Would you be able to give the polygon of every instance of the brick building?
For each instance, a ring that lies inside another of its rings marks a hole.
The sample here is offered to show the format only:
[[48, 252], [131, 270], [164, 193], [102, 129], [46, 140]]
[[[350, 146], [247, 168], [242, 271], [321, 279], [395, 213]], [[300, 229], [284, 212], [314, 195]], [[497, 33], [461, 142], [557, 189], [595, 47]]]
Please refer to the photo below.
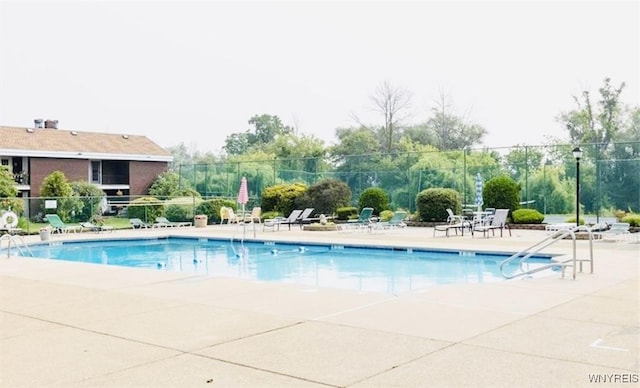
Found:
[[62, 171], [69, 181], [86, 181], [99, 187], [109, 196], [115, 195], [134, 196], [147, 194], [148, 189], [157, 176], [167, 170], [172, 158], [170, 153], [146, 137], [132, 135], [74, 131], [57, 129], [57, 122], [48, 120], [44, 128], [40, 126], [38, 119], [34, 128], [0, 126], [0, 163], [8, 167], [9, 171], [14, 174], [16, 185], [22, 197], [36, 197], [40, 195], [40, 189], [44, 178], [55, 171]]

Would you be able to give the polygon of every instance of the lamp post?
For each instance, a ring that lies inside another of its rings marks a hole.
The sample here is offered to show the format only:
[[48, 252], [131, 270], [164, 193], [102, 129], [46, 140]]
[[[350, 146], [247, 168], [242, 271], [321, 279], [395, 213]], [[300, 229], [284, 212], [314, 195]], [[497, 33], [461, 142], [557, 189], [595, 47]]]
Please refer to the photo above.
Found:
[[576, 160], [576, 226], [579, 227], [580, 223], [579, 223], [580, 189], [580, 160], [582, 156], [582, 149], [578, 146], [571, 151], [573, 155]]

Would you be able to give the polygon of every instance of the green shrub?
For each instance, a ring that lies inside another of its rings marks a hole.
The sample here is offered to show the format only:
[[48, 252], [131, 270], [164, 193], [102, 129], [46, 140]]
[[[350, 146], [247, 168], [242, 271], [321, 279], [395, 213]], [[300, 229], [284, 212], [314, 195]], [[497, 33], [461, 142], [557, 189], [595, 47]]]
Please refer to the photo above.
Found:
[[623, 217], [622, 216], [621, 222], [629, 223], [631, 227], [639, 227], [640, 225], [640, 214], [630, 213]]
[[347, 206], [345, 207], [341, 207], [336, 210], [336, 218], [339, 220], [348, 220], [348, 219], [357, 217], [358, 213], [357, 208], [352, 206]]
[[98, 216], [102, 215], [101, 203], [105, 195], [104, 191], [96, 185], [83, 181], [75, 181], [70, 183], [73, 192], [78, 198], [78, 200], [83, 204], [79, 211], [75, 214], [74, 218], [82, 222], [91, 220]]
[[166, 218], [170, 221], [175, 222], [181, 222], [192, 221], [194, 216], [193, 210], [193, 206], [189, 205], [179, 204], [171, 204], [166, 206], [165, 213]]
[[306, 185], [302, 183], [295, 183], [293, 184], [283, 184], [266, 187], [263, 191], [261, 201], [261, 207], [264, 212], [275, 211], [288, 215], [293, 210], [298, 207], [303, 195], [307, 189]]
[[207, 215], [208, 219], [208, 224], [212, 224], [220, 222], [220, 208], [224, 206], [226, 207], [230, 207], [236, 210], [236, 202], [231, 200], [224, 199], [218, 198], [213, 198], [202, 202], [196, 207], [195, 212], [197, 214]]
[[513, 211], [512, 216], [513, 223], [518, 224], [541, 224], [544, 219], [544, 215], [538, 211], [534, 209], [520, 209]]
[[359, 197], [358, 206], [360, 210], [366, 207], [370, 207], [374, 209], [373, 215], [379, 215], [383, 211], [389, 209], [389, 197], [387, 193], [382, 189], [378, 187], [369, 187], [362, 191]]
[[447, 188], [431, 188], [422, 191], [416, 195], [416, 206], [418, 214], [418, 219], [421, 221], [429, 221], [434, 222], [445, 221], [448, 216], [446, 209], [449, 208], [457, 215], [461, 210], [461, 196], [456, 190]]
[[380, 211], [379, 219], [380, 217], [380, 221], [389, 221], [393, 216], [394, 212], [390, 210], [385, 210], [381, 212]]
[[156, 217], [163, 216], [164, 214], [164, 204], [158, 198], [147, 196], [133, 200], [127, 208], [127, 216], [130, 218], [139, 218], [145, 222], [150, 223], [154, 222]]
[[[575, 224], [576, 222], [576, 217], [574, 216], [570, 216], [564, 220], [564, 222], [569, 223]], [[585, 224], [585, 218], [583, 217], [581, 217], [579, 222], [581, 226]]]
[[504, 175], [495, 177], [486, 182], [483, 187], [483, 196], [484, 206], [499, 209], [510, 209], [512, 212], [520, 208], [520, 185], [510, 177]]
[[261, 216], [262, 220], [275, 219], [273, 218], [284, 216], [280, 213], [275, 211], [269, 211], [271, 212], [266, 212], [261, 214]]
[[334, 179], [324, 179], [312, 185], [305, 191], [303, 196], [297, 202], [297, 208], [314, 208], [314, 214], [320, 214], [331, 215], [335, 214], [338, 207], [346, 206], [350, 205], [352, 193], [348, 185], [340, 180]]

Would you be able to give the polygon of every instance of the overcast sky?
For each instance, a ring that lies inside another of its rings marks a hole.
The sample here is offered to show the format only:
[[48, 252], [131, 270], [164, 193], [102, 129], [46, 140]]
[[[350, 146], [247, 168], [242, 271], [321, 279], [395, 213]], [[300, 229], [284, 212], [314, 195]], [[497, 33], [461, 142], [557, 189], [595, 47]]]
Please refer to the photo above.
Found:
[[492, 147], [543, 143], [546, 135], [567, 137], [555, 119], [559, 113], [576, 108], [572, 98], [587, 89], [595, 96], [605, 77], [611, 77], [613, 85], [628, 84], [622, 96], [626, 104], [640, 105], [640, 1], [604, 1], [501, 1], [324, 2], [122, 1], [0, 1], [0, 125], [33, 126], [33, 118], [57, 119], [60, 129], [145, 135], [165, 148], [182, 142], [193, 150], [218, 152], [229, 134], [249, 130], [248, 120], [255, 114], [276, 115], [299, 131], [333, 143], [337, 127], [355, 126], [354, 114], [367, 123], [382, 124], [382, 117], [372, 111], [371, 94], [385, 81], [413, 93], [412, 116], [406, 123], [424, 122], [441, 93], [447, 96], [457, 114], [488, 129], [485, 145]]

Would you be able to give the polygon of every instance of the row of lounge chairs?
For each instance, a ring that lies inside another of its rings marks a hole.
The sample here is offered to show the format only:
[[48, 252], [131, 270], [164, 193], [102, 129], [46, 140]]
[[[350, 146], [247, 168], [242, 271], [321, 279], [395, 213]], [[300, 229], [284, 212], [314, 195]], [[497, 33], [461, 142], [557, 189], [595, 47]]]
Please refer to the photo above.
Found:
[[[67, 224], [56, 214], [48, 214], [44, 217], [48, 223], [52, 233], [56, 233], [60, 234], [67, 233], [78, 233], [86, 231], [97, 232], [103, 232], [107, 231], [112, 232], [115, 230], [113, 226], [109, 225], [97, 225], [91, 222], [83, 222], [79, 224]], [[133, 218], [129, 219], [132, 228], [136, 229], [155, 228], [180, 227], [191, 226], [192, 222], [171, 222], [165, 217], [157, 217], [154, 223], [147, 223], [138, 218]]]
[[130, 223], [134, 229], [158, 228], [181, 227], [185, 227], [192, 226], [192, 222], [174, 222], [170, 221], [165, 217], [157, 217], [154, 223], [147, 223], [138, 218], [129, 218]]
[[[371, 232], [375, 230], [379, 230], [395, 228], [402, 228], [406, 226], [404, 222], [407, 216], [407, 212], [403, 211], [396, 211], [388, 221], [379, 221], [373, 214], [374, 209], [370, 207], [366, 207], [361, 210], [357, 219], [350, 220], [345, 223], [336, 225], [337, 230], [350, 230], [365, 229]], [[303, 225], [321, 221], [321, 216], [312, 217], [314, 208], [295, 209], [286, 217], [278, 217], [271, 219], [265, 220], [263, 226], [263, 230], [279, 230], [281, 225], [287, 225], [290, 231], [292, 225]]]
[[105, 225], [97, 225], [90, 222], [85, 222], [78, 224], [68, 224], [62, 221], [62, 219], [56, 214], [48, 214], [44, 217], [49, 224], [52, 231], [52, 233], [56, 233], [60, 234], [65, 233], [77, 233], [85, 231], [101, 232], [104, 231], [112, 231], [114, 230], [113, 226]]

